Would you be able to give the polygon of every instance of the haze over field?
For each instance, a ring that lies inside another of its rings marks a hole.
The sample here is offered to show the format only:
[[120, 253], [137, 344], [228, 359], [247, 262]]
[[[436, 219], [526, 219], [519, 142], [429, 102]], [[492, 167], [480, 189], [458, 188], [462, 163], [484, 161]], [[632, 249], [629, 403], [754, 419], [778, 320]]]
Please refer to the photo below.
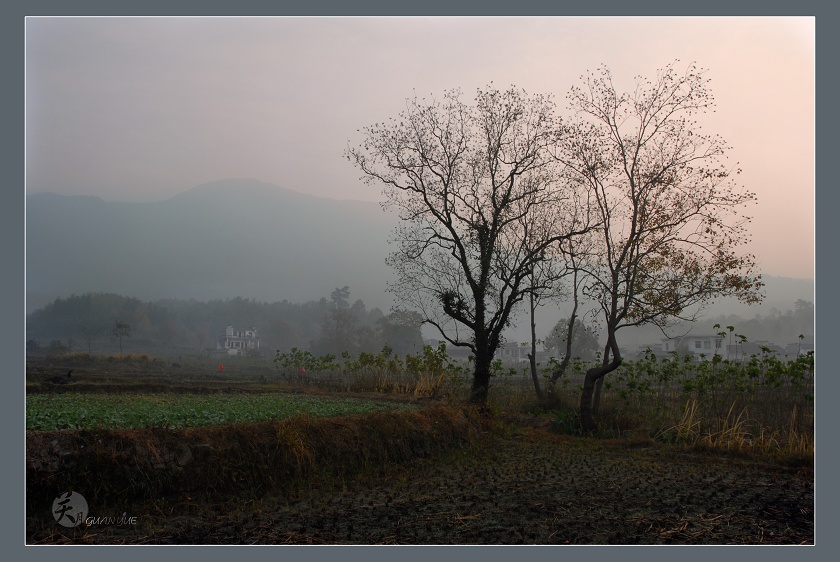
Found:
[[[813, 299], [814, 239], [814, 17], [629, 18], [507, 17], [339, 18], [36, 18], [26, 20], [27, 312], [68, 294], [107, 291], [143, 298], [251, 298], [268, 301], [317, 299], [344, 285], [369, 305], [387, 309], [392, 303], [384, 288], [393, 275], [384, 262], [395, 217], [379, 210], [380, 186], [365, 186], [342, 152], [361, 138], [358, 129], [397, 116], [408, 97], [441, 96], [446, 89], [461, 88], [467, 101], [479, 87], [516, 85], [532, 93], [552, 93], [562, 113], [569, 88], [602, 63], [610, 67], [620, 90], [632, 89], [635, 75], [649, 76], [675, 59], [707, 68], [718, 111], [700, 118], [702, 128], [729, 141], [732, 168], [742, 168], [738, 183], [757, 194], [758, 203], [745, 211], [753, 217], [751, 250], [768, 280], [768, 308], [789, 309], [796, 298]], [[725, 301], [711, 311], [733, 310]]]

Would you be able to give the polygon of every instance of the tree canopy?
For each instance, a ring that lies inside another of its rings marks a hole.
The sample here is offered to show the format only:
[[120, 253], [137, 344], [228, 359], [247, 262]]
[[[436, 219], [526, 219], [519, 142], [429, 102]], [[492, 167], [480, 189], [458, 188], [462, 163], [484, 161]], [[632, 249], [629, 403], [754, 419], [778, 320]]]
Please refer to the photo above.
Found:
[[[574, 323], [572, 331], [571, 356], [587, 360], [593, 360], [600, 347], [597, 332], [594, 328], [579, 321]], [[561, 356], [565, 356], [568, 342], [569, 319], [561, 319], [554, 326], [544, 340], [545, 349]]]
[[364, 142], [347, 150], [346, 157], [362, 171], [365, 182], [382, 186], [389, 206], [397, 210], [402, 222], [392, 236], [396, 249], [388, 259], [398, 278], [390, 289], [404, 302], [416, 309], [453, 345], [469, 347], [475, 358], [472, 400], [486, 402], [490, 373], [490, 364], [514, 309], [533, 288], [529, 282], [536, 267], [548, 260], [558, 243], [587, 230], [585, 218], [580, 216], [575, 185], [560, 180], [561, 164], [553, 155], [561, 125], [550, 96], [532, 95], [515, 88], [500, 90], [491, 85], [478, 90], [472, 104], [464, 103], [460, 90], [447, 91], [441, 100], [407, 99], [406, 110], [391, 120], [363, 128]]
[[606, 66], [586, 75], [567, 95], [571, 117], [563, 121], [557, 114], [550, 95], [530, 95], [519, 89], [479, 88], [472, 104], [464, 103], [460, 90], [447, 91], [441, 100], [407, 99], [405, 111], [386, 122], [364, 128], [362, 145], [348, 149], [345, 156], [362, 171], [365, 182], [382, 186], [387, 205], [398, 210], [402, 222], [392, 237], [396, 247], [388, 260], [398, 277], [390, 289], [404, 302], [414, 306], [451, 344], [468, 347], [475, 356], [472, 400], [486, 401], [490, 362], [515, 309], [527, 295], [532, 306], [542, 297], [557, 294], [557, 282], [570, 271], [574, 271], [573, 296], [577, 305], [578, 291], [599, 309], [607, 340], [601, 364], [588, 372], [581, 401], [581, 418], [590, 427], [593, 385], [622, 363], [616, 333], [621, 327], [654, 324], [664, 329], [669, 323], [693, 318], [700, 306], [724, 294], [750, 303], [760, 301], [762, 284], [752, 255], [741, 251], [750, 238], [742, 208], [755, 202], [755, 195], [736, 183], [739, 170], [725, 161], [731, 148], [717, 135], [705, 133], [696, 118], [715, 107], [704, 71], [691, 64], [680, 73], [675, 62], [660, 70], [653, 80], [639, 78], [633, 91], [620, 92]]
[[735, 181], [740, 170], [726, 162], [730, 148], [720, 136], [704, 132], [696, 118], [715, 106], [704, 71], [691, 64], [681, 73], [674, 62], [659, 71], [653, 81], [639, 77], [633, 91], [622, 92], [614, 86], [609, 68], [604, 67], [582, 78], [582, 84], [571, 89], [568, 99], [573, 116], [557, 156], [566, 164], [570, 178], [588, 185], [598, 225], [590, 234], [593, 249], [581, 261], [584, 295], [599, 307], [607, 336], [602, 365], [588, 371], [581, 403], [581, 416], [586, 427], [594, 425], [590, 411], [593, 385], [622, 363], [615, 332], [626, 326], [654, 324], [663, 328], [671, 321], [694, 319], [699, 306], [726, 294], [748, 303], [759, 302], [762, 283], [755, 271], [755, 257], [741, 249], [750, 240], [742, 208], [755, 202], [756, 196]]

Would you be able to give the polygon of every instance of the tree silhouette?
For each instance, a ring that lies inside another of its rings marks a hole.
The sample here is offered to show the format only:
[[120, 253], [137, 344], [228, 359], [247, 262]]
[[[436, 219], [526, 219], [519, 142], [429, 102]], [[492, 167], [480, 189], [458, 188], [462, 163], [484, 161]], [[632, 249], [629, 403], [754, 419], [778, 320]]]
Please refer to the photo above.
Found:
[[673, 64], [659, 71], [654, 81], [638, 78], [635, 89], [625, 94], [616, 89], [606, 66], [582, 78], [583, 85], [572, 88], [568, 98], [575, 117], [557, 153], [572, 178], [588, 185], [599, 226], [589, 234], [594, 250], [581, 265], [584, 296], [598, 305], [607, 337], [601, 365], [587, 371], [581, 398], [581, 418], [585, 429], [594, 429], [603, 378], [623, 362], [615, 333], [623, 327], [652, 323], [663, 329], [673, 320], [694, 320], [697, 308], [717, 296], [730, 295], [748, 303], [759, 302], [762, 283], [754, 272], [755, 257], [737, 252], [750, 238], [745, 227], [749, 219], [739, 214], [740, 208], [755, 201], [755, 195], [735, 184], [738, 172], [724, 163], [730, 147], [718, 136], [704, 133], [694, 117], [713, 109], [714, 103], [704, 72], [692, 64], [679, 74]]
[[131, 336], [131, 328], [129, 324], [117, 320], [113, 329], [112, 333], [113, 339], [119, 343], [120, 354], [122, 354], [122, 342], [124, 338]]
[[397, 210], [402, 221], [393, 234], [397, 249], [388, 259], [398, 278], [389, 288], [403, 302], [415, 309], [452, 345], [469, 348], [475, 359], [470, 401], [482, 404], [487, 400], [492, 359], [515, 307], [527, 296], [532, 273], [555, 244], [587, 230], [574, 211], [574, 184], [559, 181], [561, 164], [551, 156], [562, 128], [550, 96], [530, 95], [514, 88], [502, 91], [491, 86], [477, 92], [473, 105], [462, 102], [460, 90], [447, 91], [441, 100], [407, 99], [406, 109], [395, 118], [363, 129], [364, 142], [347, 150], [346, 157], [361, 170], [367, 183], [384, 186], [386, 205]]

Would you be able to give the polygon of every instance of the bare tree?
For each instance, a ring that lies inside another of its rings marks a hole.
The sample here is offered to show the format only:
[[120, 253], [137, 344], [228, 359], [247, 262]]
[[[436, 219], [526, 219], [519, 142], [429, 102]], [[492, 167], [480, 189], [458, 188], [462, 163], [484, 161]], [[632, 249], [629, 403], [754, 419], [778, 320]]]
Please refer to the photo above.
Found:
[[367, 183], [383, 185], [388, 207], [397, 209], [402, 220], [393, 237], [398, 249], [387, 258], [398, 278], [389, 290], [421, 313], [451, 345], [469, 347], [475, 359], [470, 401], [487, 402], [491, 362], [515, 307], [528, 295], [529, 279], [552, 245], [586, 230], [585, 225], [574, 224], [575, 214], [566, 212], [572, 201], [567, 183], [558, 181], [560, 162], [551, 157], [561, 126], [549, 96], [527, 94], [514, 88], [501, 91], [492, 86], [477, 92], [473, 106], [462, 102], [459, 90], [448, 91], [441, 100], [407, 99], [406, 108], [397, 118], [362, 129], [365, 139], [361, 146], [349, 148], [345, 156], [361, 170]]
[[652, 323], [664, 330], [670, 321], [694, 319], [699, 307], [718, 296], [732, 295], [749, 304], [760, 300], [761, 277], [754, 274], [755, 257], [737, 252], [749, 239], [745, 226], [749, 219], [738, 214], [740, 208], [755, 201], [755, 195], [737, 185], [734, 180], [739, 171], [724, 164], [729, 147], [719, 136], [704, 133], [694, 118], [715, 106], [704, 72], [692, 64], [681, 74], [671, 64], [660, 70], [653, 82], [639, 78], [632, 93], [619, 93], [606, 66], [583, 78], [582, 86], [572, 88], [568, 101], [577, 118], [562, 141], [559, 157], [572, 177], [588, 184], [600, 226], [590, 233], [597, 250], [580, 270], [586, 277], [582, 292], [599, 306], [607, 338], [601, 364], [587, 371], [579, 409], [584, 430], [594, 429], [601, 381], [623, 362], [615, 333], [623, 327]]
[[131, 326], [127, 323], [117, 320], [115, 323], [112, 333], [112, 337], [114, 341], [118, 341], [119, 345], [120, 354], [122, 354], [122, 342], [125, 337], [130, 337], [131, 333]]
[[[528, 296], [528, 307], [530, 323], [530, 350], [527, 356], [529, 361], [530, 372], [536, 395], [540, 401], [544, 401], [553, 390], [552, 384], [557, 381], [554, 376], [545, 390], [541, 387], [537, 369], [536, 354], [537, 341], [536, 330], [536, 309], [547, 301], [558, 301], [568, 296], [564, 281], [567, 276], [572, 276], [575, 299], [575, 310], [577, 310], [577, 271], [574, 267], [574, 259], [570, 260], [563, 248], [562, 242], [546, 250], [545, 259], [535, 267], [530, 277], [527, 290]], [[582, 209], [579, 204], [576, 210]], [[571, 243], [571, 239], [565, 242]]]
[[80, 328], [83, 338], [87, 345], [89, 355], [92, 354], [92, 344], [95, 340], [99, 334], [101, 330], [87, 325], [85, 325]]
[[[571, 285], [572, 309], [568, 319], [560, 322], [565, 322], [565, 334], [573, 334], [573, 338], [565, 338], [565, 351], [564, 356], [560, 363], [551, 374], [546, 389], [552, 399], [556, 399], [555, 390], [556, 383], [565, 373], [571, 361], [575, 339], [574, 335], [586, 326], [579, 327], [578, 322], [581, 305], [580, 301], [583, 279], [583, 265], [591, 254], [592, 250], [591, 238], [584, 237], [580, 240], [568, 240], [558, 246], [565, 259], [565, 275], [571, 275]], [[555, 331], [562, 325], [558, 323], [546, 339], [546, 347], [550, 346], [550, 339]], [[592, 202], [587, 200], [587, 214], [590, 210]], [[543, 395], [538, 391], [538, 397], [549, 398]], [[532, 333], [535, 328], [532, 324]]]

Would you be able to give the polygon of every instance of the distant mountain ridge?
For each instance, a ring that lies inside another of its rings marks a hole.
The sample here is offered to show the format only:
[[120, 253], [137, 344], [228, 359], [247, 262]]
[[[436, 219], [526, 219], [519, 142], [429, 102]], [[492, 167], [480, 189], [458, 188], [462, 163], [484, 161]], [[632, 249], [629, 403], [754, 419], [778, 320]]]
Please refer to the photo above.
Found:
[[389, 250], [387, 239], [397, 220], [375, 203], [322, 199], [251, 179], [218, 181], [201, 185], [163, 201], [148, 203], [106, 202], [96, 197], [37, 193], [26, 196], [27, 313], [61, 296], [91, 292], [112, 292], [144, 299], [171, 298], [195, 298], [201, 300], [239, 296], [272, 302], [286, 299], [300, 302], [327, 297], [334, 288], [349, 285], [352, 296], [387, 310], [391, 301], [385, 290], [391, 272], [384, 262]]
[[[351, 297], [387, 312], [393, 302], [385, 287], [394, 275], [384, 261], [391, 249], [386, 241], [399, 220], [391, 213], [383, 212], [377, 203], [319, 198], [251, 179], [217, 181], [197, 186], [169, 199], [150, 203], [107, 202], [97, 197], [34, 193], [26, 197], [27, 265], [27, 314], [59, 297], [96, 292], [114, 293], [151, 301], [166, 298], [206, 300], [242, 297], [267, 302], [303, 302], [328, 297], [336, 287], [350, 286]], [[748, 307], [732, 299], [722, 299], [710, 306], [705, 317], [735, 313], [747, 319], [775, 308], [783, 312], [793, 308], [796, 299], [814, 300], [814, 280], [765, 276], [767, 298], [761, 307]], [[539, 312], [540, 330], [547, 332], [563, 314], [563, 305]], [[510, 336], [512, 341], [528, 339], [525, 318], [520, 314], [523, 327]]]

